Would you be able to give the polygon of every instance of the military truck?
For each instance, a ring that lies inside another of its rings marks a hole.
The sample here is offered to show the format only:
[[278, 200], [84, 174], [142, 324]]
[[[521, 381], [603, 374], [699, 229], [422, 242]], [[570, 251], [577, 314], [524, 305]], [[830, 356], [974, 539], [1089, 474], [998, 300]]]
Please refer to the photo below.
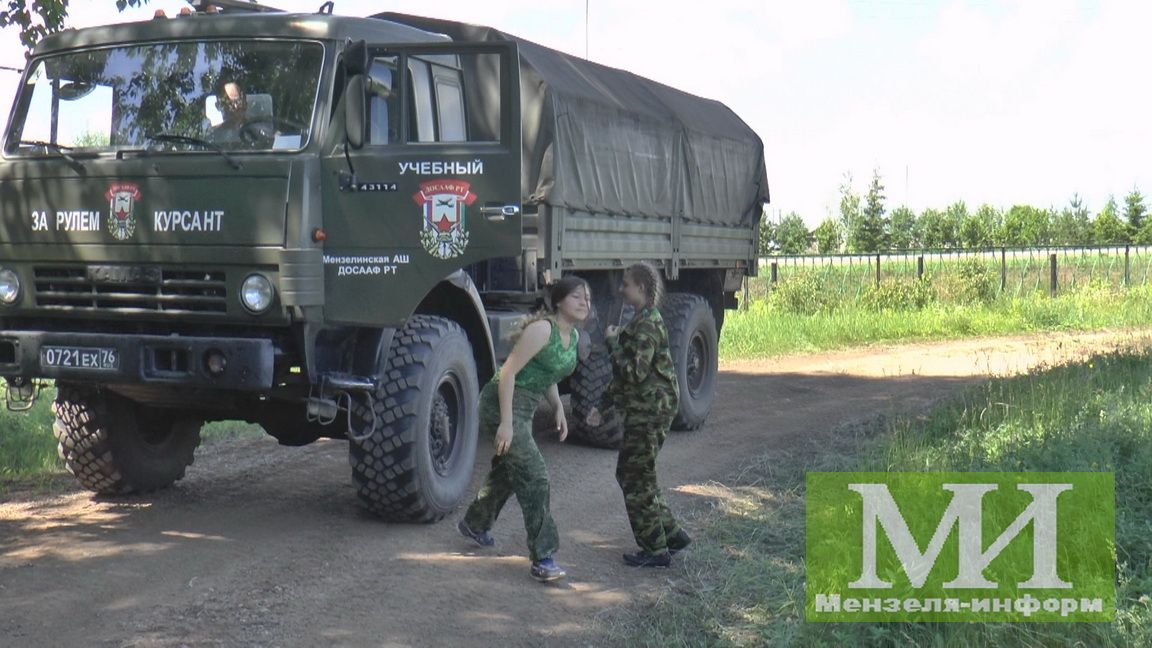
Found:
[[0, 367], [10, 408], [29, 407], [46, 381], [56, 381], [55, 430], [62, 459], [83, 487], [102, 494], [144, 492], [168, 486], [185, 475], [205, 421], [243, 420], [258, 424], [283, 445], [304, 445], [324, 438], [347, 440], [355, 488], [365, 507], [389, 520], [434, 521], [448, 514], [466, 497], [476, 457], [478, 391], [509, 351], [509, 336], [521, 316], [542, 305], [547, 283], [572, 273], [590, 282], [595, 307], [577, 371], [563, 388], [571, 394], [573, 436], [607, 447], [619, 442], [620, 422], [601, 398], [611, 376], [601, 330], [625, 316], [616, 289], [625, 265], [643, 259], [662, 267], [670, 292], [663, 308], [681, 381], [680, 428], [700, 428], [711, 409], [716, 380], [718, 334], [745, 276], [754, 274], [756, 230], [768, 194], [762, 141], [724, 105], [484, 27], [397, 14], [353, 18], [333, 15], [331, 2], [315, 14], [290, 14], [222, 0], [175, 17], [56, 33], [38, 43], [22, 76], [0, 159]]

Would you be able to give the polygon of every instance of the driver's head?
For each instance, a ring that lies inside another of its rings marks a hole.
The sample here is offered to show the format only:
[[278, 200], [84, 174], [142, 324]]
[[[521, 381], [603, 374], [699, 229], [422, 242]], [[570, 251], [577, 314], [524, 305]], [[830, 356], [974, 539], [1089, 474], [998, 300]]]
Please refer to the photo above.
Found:
[[242, 118], [246, 111], [247, 106], [245, 93], [238, 83], [234, 82], [227, 82], [222, 87], [217, 99], [217, 104], [223, 116], [225, 121], [235, 121]]

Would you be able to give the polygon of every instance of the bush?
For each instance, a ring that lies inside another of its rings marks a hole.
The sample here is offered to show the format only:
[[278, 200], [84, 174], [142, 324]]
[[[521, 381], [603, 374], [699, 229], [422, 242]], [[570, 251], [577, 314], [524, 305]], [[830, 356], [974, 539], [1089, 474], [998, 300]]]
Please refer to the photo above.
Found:
[[832, 312], [841, 301], [837, 291], [827, 286], [821, 276], [813, 272], [800, 272], [795, 275], [779, 282], [770, 297], [770, 303], [776, 308], [784, 312], [805, 315]]
[[893, 311], [918, 310], [922, 309], [934, 300], [935, 294], [928, 279], [894, 279], [882, 281], [878, 286], [871, 287], [863, 297], [864, 305], [871, 310], [882, 311], [886, 310]]
[[934, 280], [937, 296], [940, 301], [967, 305], [988, 304], [996, 300], [999, 295], [999, 276], [994, 268], [985, 263], [973, 259], [959, 262], [954, 272], [949, 272]]

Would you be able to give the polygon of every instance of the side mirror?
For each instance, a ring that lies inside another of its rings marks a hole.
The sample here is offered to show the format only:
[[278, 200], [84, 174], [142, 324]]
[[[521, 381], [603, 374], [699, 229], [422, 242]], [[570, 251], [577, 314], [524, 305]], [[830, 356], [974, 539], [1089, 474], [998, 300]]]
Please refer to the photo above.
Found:
[[364, 40], [348, 42], [343, 51], [342, 58], [342, 64], [349, 78], [358, 75], [362, 75], [367, 73], [369, 66], [369, 59], [367, 45]]
[[360, 149], [364, 144], [366, 129], [366, 107], [367, 99], [365, 89], [365, 76], [360, 74], [350, 77], [345, 93], [345, 120], [346, 140], [353, 149]]

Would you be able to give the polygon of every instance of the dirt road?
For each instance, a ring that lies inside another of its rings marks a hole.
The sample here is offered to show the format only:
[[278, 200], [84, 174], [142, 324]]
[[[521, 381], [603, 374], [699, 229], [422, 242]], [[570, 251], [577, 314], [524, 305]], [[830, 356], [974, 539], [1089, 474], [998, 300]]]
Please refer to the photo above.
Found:
[[[471, 549], [454, 531], [455, 517], [432, 526], [386, 525], [360, 513], [350, 482], [346, 443], [330, 441], [303, 448], [280, 448], [271, 437], [220, 442], [201, 448], [187, 478], [172, 489], [144, 498], [98, 499], [75, 489], [47, 496], [16, 493], [0, 496], [0, 646], [170, 647], [183, 646], [381, 646], [596, 645], [595, 615], [662, 586], [675, 571], [634, 571], [621, 566], [620, 554], [632, 547], [611, 452], [557, 443], [548, 431], [537, 431], [552, 474], [552, 502], [563, 545], [558, 558], [571, 574], [560, 586], [542, 586], [529, 579], [519, 509], [511, 502], [495, 530], [496, 550]], [[1132, 334], [1051, 335], [902, 346], [724, 364], [714, 414], [701, 432], [674, 434], [661, 456], [661, 478], [676, 508], [703, 504], [692, 485], [726, 478], [751, 457], [785, 447], [798, 435], [828, 435], [843, 423], [892, 411], [919, 408], [987, 374], [1005, 374], [1138, 339]], [[482, 440], [479, 464], [490, 458], [490, 445]]]

